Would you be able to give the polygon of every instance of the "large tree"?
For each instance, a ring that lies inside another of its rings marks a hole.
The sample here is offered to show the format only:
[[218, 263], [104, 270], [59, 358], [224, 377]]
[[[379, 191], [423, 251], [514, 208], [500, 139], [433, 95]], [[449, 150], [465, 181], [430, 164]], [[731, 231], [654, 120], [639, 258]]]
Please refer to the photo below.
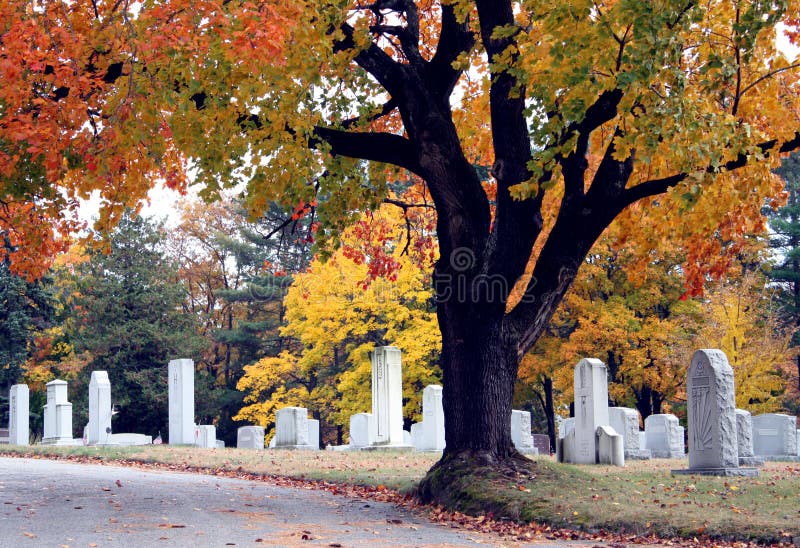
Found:
[[[375, 207], [388, 193], [387, 181], [413, 172], [426, 186], [437, 212], [439, 258], [434, 270], [442, 351], [447, 450], [420, 487], [425, 498], [449, 496], [448, 472], [485, 463], [513, 468], [519, 461], [511, 443], [508, 419], [519, 360], [539, 339], [595, 240], [615, 218], [646, 248], [669, 236], [687, 236], [692, 281], [723, 267], [719, 241], [734, 240], [757, 219], [764, 197], [779, 190], [767, 171], [778, 163], [778, 154], [798, 148], [796, 69], [776, 48], [776, 30], [783, 23], [792, 42], [799, 4], [795, 1], [531, 1], [492, 0], [334, 2], [313, 0], [268, 4], [221, 0], [136, 3], [137, 12], [126, 3], [83, 0], [29, 10], [19, 2], [0, 2], [5, 85], [0, 100], [3, 127], [0, 172], [13, 172], [23, 158], [44, 162], [51, 185], [65, 180], [67, 199], [100, 187], [111, 204], [140, 198], [154, 171], [179, 187], [180, 152], [192, 158], [197, 179], [211, 198], [220, 185], [246, 181], [250, 208], [263, 210], [273, 200], [292, 208], [317, 201], [322, 236], [332, 238], [365, 207]], [[55, 204], [64, 195], [37, 189], [8, 189], [19, 204], [43, 195]], [[512, 308], [506, 298], [518, 284], [523, 298]], [[483, 180], [475, 165], [491, 166], [491, 176]], [[536, 262], [530, 277], [522, 277], [532, 253]], [[674, 229], [688, 224], [695, 235]], [[19, 221], [37, 224], [28, 214]]]

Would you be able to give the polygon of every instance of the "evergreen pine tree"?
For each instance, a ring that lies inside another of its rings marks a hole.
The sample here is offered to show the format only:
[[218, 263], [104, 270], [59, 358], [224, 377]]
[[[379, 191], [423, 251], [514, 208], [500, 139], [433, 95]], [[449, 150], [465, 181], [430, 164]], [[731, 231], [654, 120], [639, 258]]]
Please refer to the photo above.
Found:
[[[784, 179], [788, 200], [786, 205], [776, 210], [767, 210], [771, 232], [770, 246], [776, 251], [776, 263], [769, 273], [770, 278], [784, 289], [780, 293], [782, 314], [786, 323], [796, 329], [792, 343], [796, 347], [800, 347], [800, 153], [794, 153], [783, 160], [782, 165], [775, 172]], [[800, 391], [800, 352], [796, 358], [796, 386]]]
[[[196, 334], [196, 318], [181, 309], [185, 299], [185, 289], [175, 281], [175, 267], [164, 253], [162, 232], [159, 226], [137, 216], [126, 215], [110, 237], [110, 250], [92, 250], [89, 261], [78, 268], [79, 295], [73, 303], [76, 320], [75, 346], [77, 351], [87, 351], [94, 357], [83, 371], [75, 388], [70, 390], [76, 410], [85, 411], [86, 386], [93, 370], [104, 370], [108, 372], [112, 390], [112, 399], [117, 411], [112, 426], [116, 432], [137, 432], [155, 435], [158, 431], [166, 432], [168, 407], [167, 365], [170, 359], [185, 358], [198, 359], [204, 343]], [[203, 381], [199, 379], [196, 399], [203, 402], [202, 390]], [[76, 416], [76, 424], [84, 424], [83, 417]]]

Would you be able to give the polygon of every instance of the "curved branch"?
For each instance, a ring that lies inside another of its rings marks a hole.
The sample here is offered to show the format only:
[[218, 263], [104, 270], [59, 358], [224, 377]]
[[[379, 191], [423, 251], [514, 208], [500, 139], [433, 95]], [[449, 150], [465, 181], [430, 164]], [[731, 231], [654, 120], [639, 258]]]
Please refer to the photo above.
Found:
[[[622, 196], [625, 207], [641, 199], [662, 194], [686, 179], [690, 174], [682, 172], [664, 178], [647, 181], [626, 190]], [[778, 147], [779, 141], [774, 139], [756, 145], [761, 154], [792, 152], [800, 148], [800, 132], [797, 132], [791, 140], [783, 142]], [[750, 163], [750, 155], [741, 152], [735, 159], [723, 164], [718, 170], [710, 166], [702, 170], [707, 173], [714, 173], [721, 170], [732, 171], [743, 167]]]
[[317, 139], [310, 139], [309, 146], [314, 147], [323, 141], [329, 144], [331, 154], [344, 156], [352, 158], [375, 161], [399, 166], [421, 176], [422, 170], [420, 166], [415, 148], [410, 141], [400, 136], [389, 133], [375, 132], [352, 132], [323, 127], [316, 127], [315, 132]]
[[[379, 47], [375, 43], [371, 43], [367, 48], [359, 51], [354, 58], [356, 63], [370, 74], [392, 95], [397, 95], [404, 79], [405, 67], [395, 61]], [[356, 48], [354, 37], [354, 27], [344, 22], [341, 27], [345, 36], [344, 40], [334, 42], [334, 52], [346, 51]]]

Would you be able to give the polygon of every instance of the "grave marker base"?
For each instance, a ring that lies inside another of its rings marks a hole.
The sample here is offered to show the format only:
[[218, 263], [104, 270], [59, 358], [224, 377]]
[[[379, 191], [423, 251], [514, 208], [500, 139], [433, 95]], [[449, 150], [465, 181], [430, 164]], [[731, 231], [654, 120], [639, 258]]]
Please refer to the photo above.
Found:
[[758, 476], [758, 469], [754, 468], [701, 468], [697, 469], [670, 470], [672, 475], [692, 475], [715, 476], [735, 476], [754, 477]]
[[738, 456], [739, 466], [749, 467], [762, 466], [765, 462], [763, 457], [758, 457], [752, 456], [746, 457]]

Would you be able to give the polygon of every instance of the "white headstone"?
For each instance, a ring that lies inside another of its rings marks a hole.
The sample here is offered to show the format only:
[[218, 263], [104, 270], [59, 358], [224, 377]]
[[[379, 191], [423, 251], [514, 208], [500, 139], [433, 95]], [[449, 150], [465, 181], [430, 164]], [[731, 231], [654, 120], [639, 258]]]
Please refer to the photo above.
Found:
[[298, 407], [287, 407], [278, 410], [276, 414], [276, 421], [275, 448], [298, 449], [314, 449], [309, 441], [308, 412], [306, 408]]
[[217, 449], [221, 449], [225, 448], [225, 444], [224, 440], [216, 439], [215, 442], [215, 446]]
[[574, 431], [575, 425], [575, 417], [568, 417], [570, 418], [565, 418], [560, 421], [558, 427], [558, 437], [562, 438], [566, 437], [569, 432]]
[[42, 445], [72, 445], [79, 444], [72, 438], [72, 404], [67, 401], [67, 382], [57, 379], [46, 384], [47, 394], [47, 402], [44, 408], [44, 431]]
[[104, 371], [93, 371], [90, 379], [88, 400], [89, 408], [89, 418], [87, 426], [87, 445], [106, 445], [110, 444], [112, 407], [111, 400], [111, 388], [108, 373]]
[[258, 449], [264, 449], [265, 431], [264, 427], [258, 426], [244, 426], [237, 429], [237, 448]]
[[413, 444], [418, 451], [442, 451], [445, 446], [444, 415], [442, 400], [442, 387], [438, 385], [429, 385], [424, 388], [422, 401], [423, 409], [423, 421], [412, 425], [411, 435]]
[[646, 435], [645, 431], [640, 431], [638, 435], [639, 437], [639, 444], [641, 449], [649, 451], [647, 448], [646, 443]]
[[681, 458], [685, 456], [683, 430], [679, 423], [679, 419], [675, 416], [671, 414], [655, 414], [648, 416], [645, 420], [646, 448], [651, 451], [652, 457], [663, 458]]
[[216, 427], [213, 425], [197, 425], [194, 430], [194, 445], [198, 447], [211, 449], [216, 448]]
[[519, 410], [512, 410], [511, 417], [511, 435], [512, 441], [518, 452], [525, 454], [537, 454], [538, 452], [534, 446], [531, 425], [531, 419], [530, 412]]
[[624, 466], [625, 462], [624, 448], [624, 444], [622, 436], [616, 432], [613, 427], [606, 425], [602, 425], [597, 428], [596, 434], [597, 438], [598, 456], [597, 464], [607, 464], [615, 466]]
[[754, 453], [760, 456], [797, 456], [797, 426], [795, 417], [784, 414], [771, 413], [754, 416], [752, 420]]
[[376, 444], [404, 446], [403, 428], [401, 352], [397, 347], [385, 346], [377, 347], [371, 355], [372, 367], [372, 413], [374, 417], [376, 428]]
[[17, 384], [11, 386], [9, 397], [9, 444], [14, 445], [28, 446], [30, 437], [29, 428], [29, 387], [25, 384]]
[[153, 436], [135, 433], [118, 433], [109, 435], [109, 445], [129, 446], [148, 445], [152, 444], [152, 437]]
[[737, 448], [739, 457], [751, 457], [754, 455], [752, 433], [753, 435], [752, 422], [752, 417], [750, 412], [742, 409], [735, 409], [737, 432]]
[[307, 422], [308, 426], [308, 439], [312, 449], [319, 450], [320, 448], [319, 421], [319, 420], [309, 418]]
[[737, 423], [735, 404], [734, 374], [724, 353], [716, 349], [702, 349], [694, 352], [687, 376], [687, 397], [689, 461], [689, 468], [679, 473], [699, 473], [709, 475], [757, 475], [756, 469], [739, 467]]
[[650, 458], [650, 453], [640, 446], [639, 414], [636, 409], [621, 407], [609, 407], [609, 425], [622, 437], [623, 441], [625, 458], [630, 459], [645, 459]]
[[350, 446], [356, 448], [366, 447], [373, 444], [376, 438], [375, 433], [375, 422], [372, 414], [368, 413], [359, 413], [351, 416], [350, 421]]
[[607, 374], [606, 366], [599, 359], [587, 358], [582, 360], [575, 366], [574, 377], [575, 409], [575, 453], [572, 462], [588, 464], [595, 464], [597, 455], [596, 438], [596, 431], [598, 426], [609, 424]]
[[194, 402], [194, 380], [195, 370], [193, 360], [187, 359], [170, 360], [168, 367], [169, 431], [169, 444], [174, 445], [182, 444], [189, 445], [195, 445]]

